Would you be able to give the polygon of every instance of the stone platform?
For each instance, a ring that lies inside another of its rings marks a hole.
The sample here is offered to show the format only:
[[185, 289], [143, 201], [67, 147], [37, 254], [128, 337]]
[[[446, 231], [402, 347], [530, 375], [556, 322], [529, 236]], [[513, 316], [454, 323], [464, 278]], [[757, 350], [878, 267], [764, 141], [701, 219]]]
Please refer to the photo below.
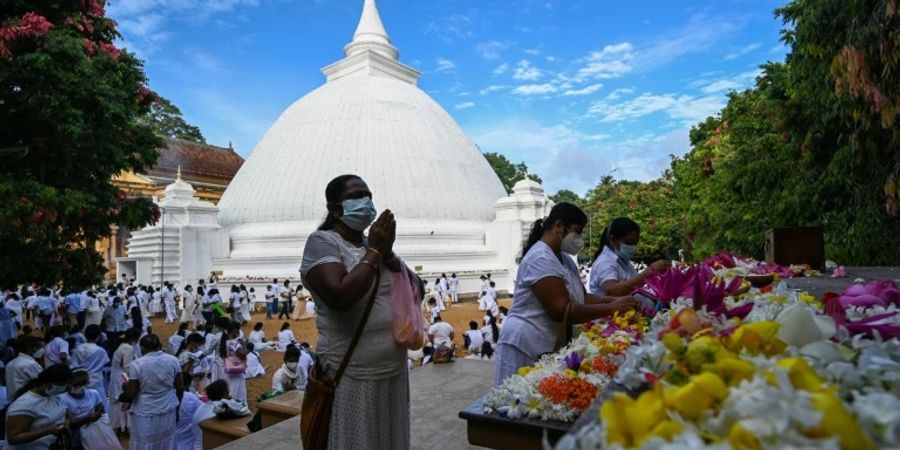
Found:
[[[437, 365], [431, 364], [425, 367], [413, 369], [410, 374], [411, 420], [411, 448], [418, 450], [442, 450], [475, 449], [467, 443], [466, 422], [458, 418], [458, 412], [486, 393], [493, 386], [494, 366], [493, 361], [458, 359], [452, 363]], [[219, 448], [225, 450], [264, 449], [269, 450], [296, 450], [301, 447], [299, 436], [299, 417], [295, 417]]]
[[786, 283], [792, 288], [806, 291], [820, 299], [825, 292], [841, 292], [848, 287], [853, 284], [855, 279], [860, 278], [866, 282], [878, 279], [885, 280], [896, 280], [900, 285], [900, 267], [846, 267], [847, 276], [840, 278], [831, 278], [829, 272], [818, 277], [808, 278], [802, 277], [786, 279]]

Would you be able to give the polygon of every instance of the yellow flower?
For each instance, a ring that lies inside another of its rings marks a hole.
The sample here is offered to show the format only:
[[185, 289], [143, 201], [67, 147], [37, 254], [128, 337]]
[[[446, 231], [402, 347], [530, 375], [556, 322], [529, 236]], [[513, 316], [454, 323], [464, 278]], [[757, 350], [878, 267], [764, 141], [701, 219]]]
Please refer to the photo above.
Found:
[[622, 393], [615, 393], [612, 398], [601, 405], [600, 416], [606, 430], [609, 442], [618, 443], [627, 448], [634, 447], [640, 447], [648, 438], [659, 437], [670, 440], [682, 431], [681, 425], [667, 419], [661, 388], [645, 391], [635, 400]]
[[535, 366], [526, 366], [518, 369], [518, 375], [523, 377], [527, 375], [532, 371], [535, 370]]
[[673, 332], [669, 332], [663, 336], [662, 341], [666, 348], [671, 352], [675, 354], [679, 354], [683, 352], [685, 348], [684, 341], [678, 334]]
[[703, 370], [712, 372], [718, 375], [730, 386], [735, 386], [742, 381], [751, 379], [755, 373], [755, 365], [749, 362], [736, 357], [728, 356], [719, 359], [713, 363], [707, 364], [703, 366]]
[[777, 336], [780, 324], [774, 321], [762, 321], [745, 324], [737, 328], [733, 334], [727, 340], [729, 349], [733, 351], [747, 350], [751, 354], [757, 354], [761, 351], [768, 356], [782, 353], [787, 346]]
[[713, 407], [719, 401], [727, 397], [727, 388], [724, 382], [716, 374], [705, 372], [693, 377], [686, 385], [679, 387], [668, 387], [665, 392], [665, 400], [667, 405], [685, 417], [691, 419], [697, 419], [704, 411]]
[[791, 382], [795, 388], [811, 392], [816, 392], [824, 390], [825, 386], [822, 379], [818, 375], [806, 362], [802, 357], [791, 357], [783, 359], [777, 363], [778, 366], [787, 369]]
[[817, 307], [822, 307], [822, 302], [814, 296], [806, 292], [801, 292], [799, 295], [800, 300]]
[[842, 448], [848, 450], [867, 450], [874, 449], [875, 445], [849, 412], [845, 409], [842, 402], [831, 392], [818, 392], [813, 395], [813, 407], [822, 412], [824, 416], [818, 427], [810, 432], [811, 436], [815, 437], [838, 436], [841, 442]]
[[564, 371], [564, 373], [568, 378], [573, 379], [577, 378], [578, 377], [578, 373], [572, 369], [566, 368]]
[[762, 447], [755, 435], [744, 428], [739, 423], [735, 423], [731, 428], [728, 437], [729, 442], [732, 448], [736, 450], [762, 450]]

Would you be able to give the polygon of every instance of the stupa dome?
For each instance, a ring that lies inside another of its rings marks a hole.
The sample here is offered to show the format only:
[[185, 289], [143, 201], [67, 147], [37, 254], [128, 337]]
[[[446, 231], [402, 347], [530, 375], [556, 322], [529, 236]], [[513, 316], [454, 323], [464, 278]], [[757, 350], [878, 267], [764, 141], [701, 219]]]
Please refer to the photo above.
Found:
[[257, 145], [231, 183], [219, 203], [219, 223], [223, 226], [243, 225], [242, 229], [271, 227], [274, 223], [319, 221], [326, 215], [324, 189], [333, 177], [348, 173], [358, 174], [370, 185], [378, 210], [391, 209], [400, 221], [411, 219], [489, 222], [494, 220], [494, 202], [507, 195], [501, 183], [479, 150], [445, 110], [415, 84], [420, 73], [396, 60], [398, 53], [385, 33], [374, 0], [366, 0], [359, 26], [351, 43], [346, 46], [344, 59], [324, 69], [328, 81], [290, 106], [276, 121]]

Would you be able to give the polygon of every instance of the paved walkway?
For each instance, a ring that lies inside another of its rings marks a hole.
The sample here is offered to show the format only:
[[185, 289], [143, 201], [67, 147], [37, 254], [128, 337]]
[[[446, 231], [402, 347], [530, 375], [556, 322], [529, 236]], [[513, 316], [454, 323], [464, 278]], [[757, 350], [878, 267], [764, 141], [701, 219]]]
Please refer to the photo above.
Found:
[[829, 274], [824, 274], [818, 277], [810, 278], [802, 277], [798, 278], [786, 279], [787, 284], [794, 289], [804, 290], [817, 297], [821, 298], [825, 292], [830, 291], [839, 293], [855, 282], [854, 279], [861, 278], [867, 282], [872, 280], [879, 279], [897, 280], [900, 285], [900, 267], [846, 267], [847, 277], [839, 278], [831, 278]]
[[[465, 422], [458, 418], [458, 412], [486, 393], [493, 384], [494, 365], [492, 361], [459, 359], [450, 364], [434, 365], [414, 369], [410, 375], [411, 413], [411, 440], [413, 449], [434, 450], [476, 449], [467, 443]], [[220, 448], [224, 450], [295, 450], [301, 447], [299, 436], [299, 416], [230, 443]]]

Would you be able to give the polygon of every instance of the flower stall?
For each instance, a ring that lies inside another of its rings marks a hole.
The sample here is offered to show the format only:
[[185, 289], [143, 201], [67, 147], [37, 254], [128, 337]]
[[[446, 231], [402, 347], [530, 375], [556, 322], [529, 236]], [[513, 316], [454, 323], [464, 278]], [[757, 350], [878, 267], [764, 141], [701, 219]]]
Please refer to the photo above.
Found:
[[[790, 288], [779, 279], [813, 274], [804, 269], [773, 267], [724, 253], [697, 265], [680, 267], [650, 277], [639, 293], [657, 301], [655, 310], [634, 311], [581, 326], [581, 333], [560, 351], [545, 356], [533, 366], [525, 367], [490, 392], [464, 415], [471, 427], [480, 420], [494, 420], [493, 429], [506, 431], [469, 442], [495, 448], [538, 448], [555, 445], [559, 449], [674, 449], [678, 448], [745, 449], [806, 448], [862, 449], [900, 446], [900, 294], [894, 281], [875, 281], [851, 286], [841, 293], [828, 293], [822, 299]], [[750, 283], [753, 275], [772, 275], [771, 284]], [[520, 439], [510, 447], [509, 434]], [[527, 434], [516, 425], [529, 424]]]

